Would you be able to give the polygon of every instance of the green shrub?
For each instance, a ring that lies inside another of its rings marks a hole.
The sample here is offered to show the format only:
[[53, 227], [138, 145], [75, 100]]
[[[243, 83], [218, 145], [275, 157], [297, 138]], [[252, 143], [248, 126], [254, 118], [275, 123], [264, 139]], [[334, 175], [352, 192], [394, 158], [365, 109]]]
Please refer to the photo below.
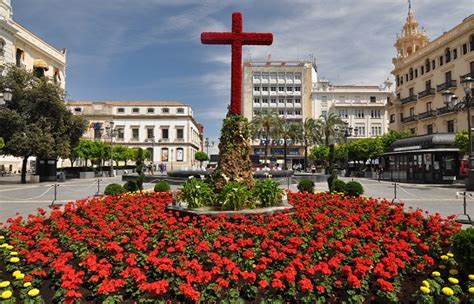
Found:
[[104, 194], [109, 195], [117, 195], [126, 192], [122, 185], [114, 183], [107, 185], [104, 191]]
[[350, 181], [346, 183], [345, 188], [345, 194], [354, 197], [362, 195], [364, 192], [364, 190], [362, 186], [359, 182], [355, 181]]
[[169, 192], [171, 189], [170, 184], [166, 181], [160, 181], [155, 184], [154, 189], [155, 192]]
[[314, 191], [314, 187], [315, 185], [313, 181], [308, 179], [304, 179], [299, 182], [297, 187], [300, 192], [306, 192], [313, 193]]
[[185, 182], [182, 187], [180, 195], [180, 199], [187, 203], [188, 208], [192, 209], [202, 207], [206, 205], [212, 205], [215, 199], [215, 195], [211, 188], [208, 184], [203, 181], [199, 180], [195, 178], [191, 178], [191, 179]]
[[123, 188], [128, 192], [134, 192], [139, 190], [139, 188], [137, 184], [137, 182], [133, 181], [128, 181], [124, 184]]
[[454, 235], [452, 239], [452, 249], [454, 256], [455, 260], [459, 263], [464, 273], [469, 274], [474, 273], [474, 228], [471, 227], [461, 231]]
[[230, 182], [225, 185], [220, 194], [220, 200], [222, 203], [222, 209], [227, 210], [240, 210], [246, 207], [254, 207], [252, 200], [251, 192], [247, 188], [245, 185], [237, 182]]
[[278, 183], [270, 179], [265, 179], [257, 181], [254, 187], [252, 192], [254, 197], [261, 202], [262, 206], [265, 207], [270, 206], [274, 206], [282, 202], [283, 190], [280, 188]]
[[345, 193], [346, 191], [346, 184], [343, 180], [336, 179], [333, 183], [333, 191], [336, 192], [340, 192]]

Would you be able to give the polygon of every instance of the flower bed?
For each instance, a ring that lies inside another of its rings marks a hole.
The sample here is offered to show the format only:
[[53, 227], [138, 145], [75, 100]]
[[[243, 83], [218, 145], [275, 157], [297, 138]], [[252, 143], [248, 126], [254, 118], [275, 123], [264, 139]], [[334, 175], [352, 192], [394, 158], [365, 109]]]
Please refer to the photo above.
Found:
[[[289, 200], [295, 207], [295, 213], [227, 219], [223, 217], [180, 218], [164, 211], [165, 205], [171, 202], [171, 195], [164, 193], [142, 193], [89, 199], [66, 204], [64, 212], [55, 210], [48, 219], [44, 215], [30, 216], [26, 223], [20, 218], [9, 221], [9, 226], [0, 230], [0, 281], [10, 281], [9, 287], [0, 287], [0, 295], [7, 290], [12, 292], [6, 301], [18, 300], [22, 303], [51, 303], [55, 301], [71, 303], [80, 298], [80, 302], [107, 303], [133, 303], [139, 299], [139, 303], [188, 302], [259, 302], [264, 299], [268, 302], [339, 302], [350, 299], [355, 302], [368, 301], [397, 301], [417, 290], [425, 276], [430, 274], [434, 264], [433, 257], [447, 251], [448, 237], [460, 228], [449, 219], [445, 220], [436, 215], [425, 218], [420, 210], [405, 214], [401, 207], [384, 200], [357, 198], [345, 198], [330, 194], [289, 194]], [[18, 262], [11, 262], [12, 251], [17, 252]], [[32, 289], [40, 290], [37, 296], [28, 295]], [[412, 284], [415, 290], [407, 290]]]

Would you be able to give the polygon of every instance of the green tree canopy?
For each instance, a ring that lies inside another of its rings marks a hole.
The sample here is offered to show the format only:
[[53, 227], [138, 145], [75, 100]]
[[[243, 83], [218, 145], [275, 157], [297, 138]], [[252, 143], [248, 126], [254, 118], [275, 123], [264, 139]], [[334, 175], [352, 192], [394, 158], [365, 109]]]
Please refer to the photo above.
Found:
[[455, 137], [455, 141], [456, 147], [458, 147], [462, 155], [465, 155], [469, 153], [469, 139], [467, 130], [464, 130], [456, 132]]
[[394, 130], [390, 130], [379, 138], [381, 139], [383, 146], [384, 152], [388, 152], [389, 149], [391, 144], [397, 140], [405, 138], [411, 137], [414, 135], [408, 131], [399, 132]]
[[0, 137], [0, 151], [4, 146], [4, 142], [3, 138]]
[[73, 115], [64, 104], [64, 93], [62, 89], [45, 77], [37, 78], [31, 72], [11, 66], [7, 66], [4, 76], [0, 76], [0, 90], [4, 91], [6, 87], [12, 90], [12, 101], [6, 101], [6, 105], [0, 108], [0, 132], [5, 142], [4, 153], [23, 158], [21, 182], [26, 184], [26, 169], [27, 161], [30, 156], [35, 156], [41, 159], [52, 158], [56, 159], [60, 157], [65, 158], [69, 157], [72, 148], [85, 130], [86, 123], [79, 117], [75, 119]]
[[374, 138], [366, 138], [350, 141], [347, 146], [350, 160], [359, 161], [366, 161], [369, 159], [375, 159], [380, 155], [384, 153], [383, 143], [380, 137]]
[[329, 153], [330, 155], [329, 147], [324, 145], [320, 145], [318, 146], [314, 146], [311, 150], [311, 152], [309, 158], [314, 161], [318, 163], [323, 164], [329, 161]]
[[258, 115], [251, 121], [250, 126], [253, 138], [259, 139], [261, 138], [265, 139], [265, 150], [264, 159], [266, 164], [268, 157], [268, 146], [271, 139], [279, 139], [279, 133], [281, 121], [276, 113], [269, 113], [265, 112], [259, 115]]

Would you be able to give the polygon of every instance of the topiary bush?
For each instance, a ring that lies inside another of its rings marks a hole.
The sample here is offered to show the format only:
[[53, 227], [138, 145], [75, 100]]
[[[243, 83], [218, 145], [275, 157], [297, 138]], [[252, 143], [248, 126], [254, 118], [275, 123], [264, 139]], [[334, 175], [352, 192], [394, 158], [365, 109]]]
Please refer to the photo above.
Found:
[[341, 193], [345, 193], [346, 191], [346, 184], [343, 180], [336, 179], [333, 183], [333, 191], [336, 192]]
[[154, 187], [154, 192], [169, 192], [171, 189], [170, 184], [166, 181], [159, 181], [161, 182], [157, 182]]
[[364, 190], [362, 186], [359, 182], [355, 181], [350, 181], [346, 183], [345, 188], [345, 194], [354, 197], [359, 196], [363, 194], [364, 192]]
[[139, 190], [139, 188], [137, 184], [137, 182], [133, 181], [128, 181], [124, 184], [123, 188], [128, 192], [135, 192]]
[[274, 181], [270, 179], [261, 180], [257, 181], [252, 191], [253, 196], [259, 201], [263, 207], [274, 206], [282, 202], [283, 190], [279, 187], [279, 183]]
[[104, 194], [109, 195], [117, 195], [126, 192], [126, 191], [122, 185], [114, 183], [107, 185], [104, 191]]
[[453, 250], [455, 260], [459, 263], [464, 273], [469, 274], [474, 274], [474, 228], [471, 227], [461, 231], [456, 234], [452, 237], [452, 252]]
[[313, 181], [308, 179], [304, 179], [299, 182], [297, 187], [300, 192], [304, 192], [313, 193], [315, 185]]

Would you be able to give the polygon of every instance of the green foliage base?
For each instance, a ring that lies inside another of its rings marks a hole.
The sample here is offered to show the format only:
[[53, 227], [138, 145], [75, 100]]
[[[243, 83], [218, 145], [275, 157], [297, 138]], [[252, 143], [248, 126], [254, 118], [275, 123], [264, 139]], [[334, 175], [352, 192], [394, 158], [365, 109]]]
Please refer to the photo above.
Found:
[[460, 231], [460, 232], [453, 236], [452, 246], [452, 250], [455, 258], [465, 272], [469, 274], [474, 274], [474, 228], [471, 227], [465, 230]]
[[139, 190], [137, 183], [134, 181], [128, 181], [124, 184], [123, 188], [128, 192], [135, 192]]
[[300, 192], [306, 192], [313, 193], [315, 185], [313, 181], [308, 179], [304, 179], [299, 182], [297, 187]]
[[122, 185], [114, 183], [107, 185], [104, 191], [104, 194], [109, 195], [116, 195], [124, 193], [126, 191]]
[[346, 183], [345, 188], [345, 194], [351, 196], [356, 197], [362, 195], [364, 192], [363, 186], [358, 182], [356, 181], [350, 181]]
[[171, 189], [170, 184], [168, 182], [164, 181], [159, 181], [161, 182], [157, 182], [154, 187], [154, 192], [169, 192]]

